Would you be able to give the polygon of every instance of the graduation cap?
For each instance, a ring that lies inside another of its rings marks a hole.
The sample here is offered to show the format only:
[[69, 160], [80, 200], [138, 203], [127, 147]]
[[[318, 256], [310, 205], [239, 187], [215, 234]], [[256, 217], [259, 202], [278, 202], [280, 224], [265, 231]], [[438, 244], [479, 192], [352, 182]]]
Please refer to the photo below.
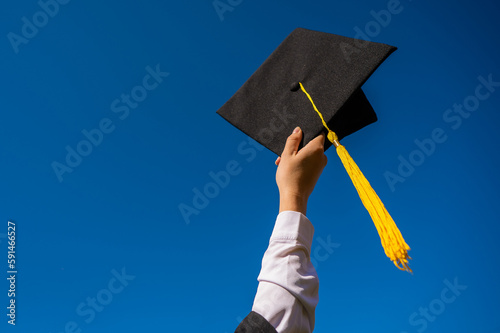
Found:
[[405, 242], [400, 232], [379, 198], [339, 140], [378, 120], [375, 112], [361, 89], [362, 85], [386, 58], [395, 51], [396, 47], [384, 44], [350, 38], [327, 33], [298, 28], [291, 33], [240, 88], [217, 112], [230, 123], [278, 155], [282, 153], [287, 138], [296, 126], [300, 126], [303, 133], [302, 147], [323, 132], [327, 133], [328, 142], [325, 139], [325, 150], [334, 145], [364, 204], [371, 216], [379, 233], [386, 254], [400, 269], [410, 271], [407, 252], [410, 248]]

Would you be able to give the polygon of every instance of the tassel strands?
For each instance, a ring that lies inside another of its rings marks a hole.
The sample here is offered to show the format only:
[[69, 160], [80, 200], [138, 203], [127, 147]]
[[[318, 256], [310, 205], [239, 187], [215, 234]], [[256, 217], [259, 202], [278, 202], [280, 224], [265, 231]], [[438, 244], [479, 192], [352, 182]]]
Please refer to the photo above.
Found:
[[305, 93], [308, 98], [321, 119], [324, 127], [328, 130], [327, 138], [336, 148], [337, 153], [341, 160], [354, 185], [363, 204], [369, 213], [379, 234], [385, 253], [394, 264], [401, 270], [412, 273], [408, 260], [412, 258], [408, 254], [410, 248], [406, 243], [392, 218], [376, 193], [373, 189], [368, 181], [347, 151], [345, 147], [339, 143], [337, 135], [329, 129], [322, 115], [316, 107], [311, 97], [302, 84], [299, 82], [301, 90]]

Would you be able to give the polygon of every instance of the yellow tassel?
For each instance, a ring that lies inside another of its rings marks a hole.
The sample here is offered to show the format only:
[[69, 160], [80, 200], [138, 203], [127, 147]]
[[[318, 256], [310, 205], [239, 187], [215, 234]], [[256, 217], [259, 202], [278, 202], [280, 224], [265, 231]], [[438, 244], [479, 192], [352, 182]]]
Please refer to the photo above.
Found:
[[301, 82], [299, 82], [301, 89], [306, 95], [321, 119], [324, 126], [328, 131], [327, 138], [336, 148], [338, 154], [358, 193], [363, 204], [369, 213], [379, 234], [385, 253], [399, 269], [413, 273], [407, 261], [412, 258], [406, 253], [411, 249], [404, 240], [400, 232], [392, 218], [376, 193], [373, 189], [370, 184], [343, 145], [340, 144], [337, 135], [329, 129], [322, 115], [316, 107], [311, 97], [307, 92]]

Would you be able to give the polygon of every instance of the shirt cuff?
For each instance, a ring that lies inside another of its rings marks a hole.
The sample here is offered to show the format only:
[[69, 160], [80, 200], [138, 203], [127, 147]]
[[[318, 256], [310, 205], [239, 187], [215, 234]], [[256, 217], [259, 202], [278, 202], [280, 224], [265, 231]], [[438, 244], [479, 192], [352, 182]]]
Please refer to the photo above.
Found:
[[278, 215], [270, 240], [270, 244], [274, 241], [291, 241], [295, 240], [297, 241], [307, 248], [308, 255], [310, 254], [314, 233], [314, 229], [313, 225], [305, 215], [299, 212], [293, 211], [283, 211]]

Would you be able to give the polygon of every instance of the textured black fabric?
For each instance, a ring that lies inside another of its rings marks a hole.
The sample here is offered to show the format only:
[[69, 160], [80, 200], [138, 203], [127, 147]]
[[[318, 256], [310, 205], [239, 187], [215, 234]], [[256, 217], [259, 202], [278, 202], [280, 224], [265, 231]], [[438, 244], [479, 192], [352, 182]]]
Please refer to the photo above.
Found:
[[340, 139], [377, 120], [375, 113], [361, 89], [362, 85], [376, 69], [396, 48], [389, 45], [361, 40], [320, 32], [297, 28], [290, 34], [243, 85], [217, 112], [221, 116], [248, 135], [278, 155], [282, 153], [286, 139], [296, 126], [300, 126], [304, 134], [303, 144], [306, 144], [324, 130], [322, 123], [307, 97], [296, 85], [300, 81], [311, 96], [331, 129], [336, 132]]
[[247, 316], [243, 320], [236, 329], [235, 333], [277, 333], [276, 329], [263, 317], [259, 314], [253, 311]]

